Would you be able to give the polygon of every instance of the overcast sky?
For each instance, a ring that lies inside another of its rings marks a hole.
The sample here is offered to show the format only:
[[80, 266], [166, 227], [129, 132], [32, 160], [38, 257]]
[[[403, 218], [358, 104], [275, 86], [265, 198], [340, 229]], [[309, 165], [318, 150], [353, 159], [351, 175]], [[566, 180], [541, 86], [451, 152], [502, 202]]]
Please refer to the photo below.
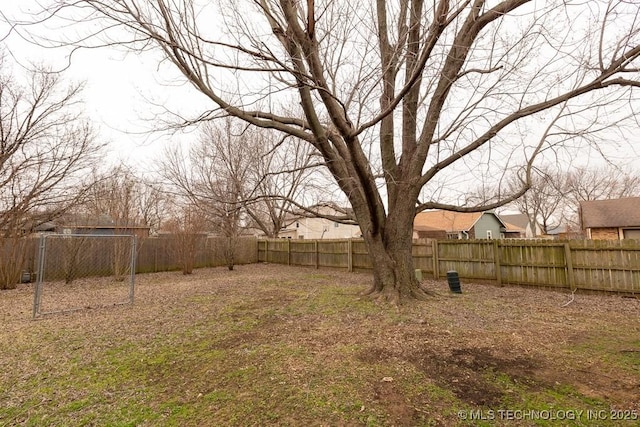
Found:
[[[150, 118], [161, 109], [152, 104], [166, 105], [175, 110], [191, 113], [203, 107], [203, 98], [188, 86], [172, 87], [158, 81], [157, 60], [150, 55], [142, 55], [115, 48], [103, 48], [96, 50], [80, 50], [73, 53], [70, 67], [63, 74], [68, 81], [86, 82], [83, 94], [87, 115], [95, 125], [100, 140], [109, 142], [112, 149], [111, 159], [124, 159], [133, 164], [144, 164], [145, 168], [150, 168], [152, 158], [160, 156], [167, 142], [186, 142], [196, 137], [193, 133], [186, 135], [169, 135], [159, 132], [151, 133], [147, 132], [157, 127]], [[67, 66], [69, 49], [46, 49], [27, 42], [20, 36], [19, 32], [25, 34], [25, 30], [15, 31], [9, 35], [9, 26], [0, 20], [0, 38], [4, 37], [1, 45], [10, 62], [15, 62], [13, 72], [17, 76], [32, 64], [44, 64], [57, 70]], [[6, 16], [16, 18], [38, 9], [35, 0], [0, 0], [0, 9]]]

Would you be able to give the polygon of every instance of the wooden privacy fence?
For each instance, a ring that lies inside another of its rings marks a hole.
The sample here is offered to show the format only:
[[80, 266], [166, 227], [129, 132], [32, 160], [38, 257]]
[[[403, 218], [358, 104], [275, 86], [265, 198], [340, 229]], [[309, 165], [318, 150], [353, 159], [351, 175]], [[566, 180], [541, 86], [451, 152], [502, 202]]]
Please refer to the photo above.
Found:
[[[139, 241], [139, 246], [136, 264], [136, 273], [143, 273], [176, 270], [180, 268], [173, 235], [159, 238], [149, 238]], [[195, 254], [193, 267], [197, 268], [226, 266], [225, 254], [226, 246], [225, 238], [215, 237], [203, 237], [198, 243], [198, 248]], [[256, 263], [257, 259], [257, 239], [253, 237], [240, 237], [235, 241], [234, 258], [236, 265]]]
[[[177, 253], [175, 237], [170, 235], [165, 237], [138, 239], [136, 257], [136, 273], [143, 273], [176, 270], [180, 268]], [[22, 271], [35, 272], [37, 268], [39, 237], [29, 237], [16, 240], [0, 239], [0, 274], [9, 262], [14, 258], [18, 264], [10, 266], [19, 273]], [[194, 268], [226, 266], [225, 254], [226, 248], [225, 239], [216, 237], [203, 237], [199, 243], [194, 258]], [[235, 264], [249, 264], [257, 262], [257, 239], [253, 237], [242, 237], [237, 239], [235, 249]], [[107, 240], [97, 243], [83, 253], [85, 260], [82, 264], [87, 266], [87, 271], [78, 271], [78, 277], [91, 276], [97, 270], [97, 266], [104, 264], [106, 246], [102, 248], [101, 244], [108, 244]], [[48, 257], [59, 258], [62, 263], [66, 252], [52, 248]], [[21, 255], [15, 254], [16, 242], [21, 244]]]
[[[446, 277], [447, 271], [456, 270], [461, 278], [477, 280], [491, 280], [503, 284], [529, 285], [562, 288], [592, 290], [640, 294], [640, 241], [606, 241], [576, 240], [562, 241], [510, 239], [504, 240], [444, 240], [413, 244], [413, 255], [415, 268], [436, 278]], [[279, 239], [277, 240], [258, 240], [258, 261], [265, 262], [316, 267], [346, 268], [350, 271], [371, 269], [371, 262], [363, 240], [301, 240]]]

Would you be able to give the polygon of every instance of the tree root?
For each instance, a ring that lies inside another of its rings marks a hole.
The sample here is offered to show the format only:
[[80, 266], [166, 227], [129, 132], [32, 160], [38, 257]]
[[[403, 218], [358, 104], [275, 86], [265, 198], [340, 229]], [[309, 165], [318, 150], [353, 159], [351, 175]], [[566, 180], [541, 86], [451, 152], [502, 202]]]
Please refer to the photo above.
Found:
[[419, 288], [420, 290], [425, 293], [429, 296], [431, 297], [435, 297], [439, 296], [437, 293], [428, 289], [421, 284], [420, 283]]
[[440, 295], [426, 288], [421, 285], [409, 291], [408, 294], [403, 295], [396, 289], [387, 289], [381, 288], [374, 283], [371, 287], [359, 294], [362, 297], [367, 297], [374, 301], [392, 305], [399, 306], [405, 302], [414, 301], [428, 301]]
[[420, 287], [417, 288], [411, 291], [411, 296], [416, 299], [422, 301], [424, 301], [432, 299], [435, 295], [434, 293], [425, 289], [420, 286]]
[[373, 285], [366, 290], [361, 293], [360, 292], [360, 296], [370, 296], [381, 292], [380, 288], [379, 290], [375, 283]]

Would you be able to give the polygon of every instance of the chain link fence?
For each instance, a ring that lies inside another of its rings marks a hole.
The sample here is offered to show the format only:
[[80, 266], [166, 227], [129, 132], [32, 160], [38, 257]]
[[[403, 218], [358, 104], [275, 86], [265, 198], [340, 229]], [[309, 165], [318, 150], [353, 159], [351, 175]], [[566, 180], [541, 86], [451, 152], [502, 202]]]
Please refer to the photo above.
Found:
[[93, 308], [133, 303], [135, 284], [136, 238], [129, 235], [48, 234], [40, 237], [33, 309], [33, 318], [50, 314]]

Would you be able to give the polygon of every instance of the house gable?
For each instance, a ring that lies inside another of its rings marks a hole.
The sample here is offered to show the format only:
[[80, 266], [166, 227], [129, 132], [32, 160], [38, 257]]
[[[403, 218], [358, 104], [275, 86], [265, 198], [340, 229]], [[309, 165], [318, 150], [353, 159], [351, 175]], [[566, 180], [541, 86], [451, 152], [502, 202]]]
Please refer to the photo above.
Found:
[[502, 232], [506, 230], [506, 226], [495, 214], [491, 213], [484, 213], [476, 222], [474, 225], [474, 232], [475, 238], [479, 238], [486, 239], [484, 238], [493, 239], [500, 238]]

